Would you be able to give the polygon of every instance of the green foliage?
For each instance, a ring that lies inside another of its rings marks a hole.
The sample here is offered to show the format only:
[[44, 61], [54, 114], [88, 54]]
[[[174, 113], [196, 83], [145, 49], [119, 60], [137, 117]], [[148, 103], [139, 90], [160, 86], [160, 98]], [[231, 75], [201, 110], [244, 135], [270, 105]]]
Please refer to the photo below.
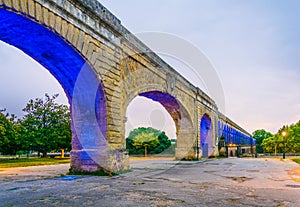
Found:
[[267, 138], [263, 140], [262, 145], [261, 143], [262, 148], [263, 146], [264, 152], [271, 153], [282, 153], [283, 151], [283, 140], [278, 134], [274, 134], [276, 135]]
[[257, 153], [263, 153], [263, 148], [261, 144], [262, 144], [263, 140], [273, 136], [270, 132], [266, 132], [265, 130], [261, 129], [262, 130], [257, 130], [254, 132], [253, 133], [253, 138], [257, 139], [256, 140], [256, 149]]
[[292, 152], [300, 152], [300, 120], [299, 122], [295, 124], [290, 126], [287, 131], [287, 144], [289, 148], [288, 150]]
[[164, 151], [170, 147], [171, 146], [171, 142], [166, 135], [165, 132], [160, 131], [150, 127], [148, 128], [140, 127], [142, 128], [135, 129], [131, 131], [127, 139], [126, 140], [126, 147], [128, 150], [130, 155], [131, 154], [158, 154]]
[[142, 132], [138, 134], [137, 134], [134, 139], [133, 142], [133, 146], [137, 148], [137, 149], [141, 148], [145, 148], [144, 149], [145, 156], [147, 156], [147, 151], [148, 147], [155, 147], [159, 144], [158, 137], [153, 134], [155, 133], [150, 133]]
[[16, 154], [17, 151], [21, 149], [21, 146], [19, 138], [19, 127], [17, 124], [15, 115], [10, 115], [9, 113], [5, 113], [5, 108], [4, 110], [0, 110], [0, 151], [4, 154]]
[[24, 141], [24, 148], [41, 152], [43, 153], [43, 157], [45, 157], [47, 153], [53, 150], [66, 149], [71, 149], [71, 144], [70, 113], [68, 107], [64, 105], [57, 104], [55, 100], [58, 96], [58, 94], [50, 96], [46, 93], [45, 99], [37, 98], [33, 101], [32, 98], [23, 110], [26, 114], [21, 122], [21, 134]]
[[58, 94], [50, 96], [46, 93], [44, 99], [39, 98], [29, 101], [23, 110], [26, 114], [23, 118], [18, 120], [14, 115], [5, 114], [5, 110], [0, 110], [0, 152], [4, 154], [10, 154], [12, 155], [19, 154], [23, 151], [27, 152], [31, 150], [42, 152], [44, 157], [49, 152], [55, 150], [64, 149], [71, 150], [71, 145], [70, 112], [67, 106], [58, 104], [55, 102]]
[[[293, 153], [300, 152], [300, 121], [296, 124], [294, 124], [290, 126], [285, 126], [280, 129], [277, 134], [274, 135], [263, 140], [262, 145], [264, 152], [275, 153], [279, 153], [286, 152]], [[282, 135], [283, 130], [287, 132], [287, 134], [284, 138]]]

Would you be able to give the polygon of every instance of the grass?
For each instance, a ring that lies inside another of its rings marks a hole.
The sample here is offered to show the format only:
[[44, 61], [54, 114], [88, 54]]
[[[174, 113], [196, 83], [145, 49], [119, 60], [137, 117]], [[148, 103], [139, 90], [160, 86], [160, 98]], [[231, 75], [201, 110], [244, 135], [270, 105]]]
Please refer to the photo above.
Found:
[[20, 159], [14, 159], [4, 160], [0, 160], [0, 170], [2, 169], [20, 167], [36, 166], [45, 165], [52, 165], [61, 164], [70, 163], [70, 159], [68, 158], [57, 159], [51, 158], [24, 158]]
[[300, 164], [300, 158], [296, 158], [291, 160], [293, 160], [293, 161], [299, 164]]

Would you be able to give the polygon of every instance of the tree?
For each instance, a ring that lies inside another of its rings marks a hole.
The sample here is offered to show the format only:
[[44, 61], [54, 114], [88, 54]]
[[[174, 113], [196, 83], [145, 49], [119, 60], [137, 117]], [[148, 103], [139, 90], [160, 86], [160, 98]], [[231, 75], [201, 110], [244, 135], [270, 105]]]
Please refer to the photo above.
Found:
[[10, 115], [9, 113], [5, 113], [6, 111], [5, 109], [1, 109], [0, 112], [0, 151], [4, 154], [10, 154], [15, 155], [17, 151], [19, 151], [21, 147], [21, 144], [19, 138], [19, 126], [18, 126], [16, 121], [16, 117], [14, 114]]
[[266, 138], [262, 140], [261, 147], [262, 147], [264, 152], [271, 153], [281, 153], [283, 148], [282, 141], [279, 135], [277, 134], [274, 135]]
[[254, 132], [253, 133], [253, 138], [257, 139], [256, 140], [256, 149], [257, 153], [263, 153], [263, 151], [264, 151], [262, 146], [263, 140], [273, 136], [270, 132], [264, 131], [266, 130], [260, 129], [262, 130], [257, 130]]
[[142, 132], [135, 136], [134, 140], [133, 141], [133, 146], [135, 146], [137, 148], [144, 148], [145, 158], [147, 155], [147, 148], [150, 147], [156, 147], [159, 143], [158, 137], [153, 134], [155, 133], [150, 133]]
[[5, 147], [7, 146], [9, 142], [9, 138], [7, 132], [7, 128], [8, 122], [7, 118], [2, 112], [1, 110], [0, 113], [1, 111], [0, 116], [0, 152], [4, 152]]
[[295, 124], [290, 126], [287, 132], [287, 146], [289, 151], [294, 152], [300, 152], [300, 120], [299, 122]]
[[158, 141], [158, 145], [148, 145], [146, 151], [147, 149], [147, 154], [157, 154], [162, 152], [169, 148], [171, 146], [171, 142], [166, 135], [165, 132], [149, 127], [148, 128], [143, 127], [139, 128], [138, 128], [131, 131], [127, 139], [126, 140], [126, 147], [128, 150], [130, 155], [131, 154], [145, 154], [145, 148], [143, 147], [137, 147], [137, 144], [134, 145], [136, 137], [140, 134], [142, 133], [149, 134], [153, 134], [153, 137], [157, 137]]
[[171, 146], [171, 142], [165, 133], [165, 132], [158, 131], [160, 132], [158, 136], [159, 145], [155, 147], [155, 148], [150, 151], [151, 154], [157, 154], [161, 153], [167, 149]]
[[[271, 152], [278, 153], [288, 152], [293, 153], [300, 152], [300, 120], [298, 123], [290, 126], [284, 126], [280, 129], [278, 131], [276, 134], [263, 140], [262, 144], [262, 148], [263, 146], [265, 152], [268, 152], [273, 153]], [[287, 132], [287, 134], [284, 138], [282, 135], [283, 130]]]
[[44, 158], [47, 156], [47, 152], [54, 150], [65, 149], [71, 149], [71, 138], [70, 119], [70, 115], [69, 108], [65, 105], [59, 104], [55, 102], [58, 94], [51, 96], [45, 94], [45, 99], [37, 98], [34, 100], [31, 99], [23, 110], [26, 114], [22, 120], [20, 120], [20, 127], [21, 135], [24, 140], [23, 147], [29, 150], [34, 150], [42, 153]]

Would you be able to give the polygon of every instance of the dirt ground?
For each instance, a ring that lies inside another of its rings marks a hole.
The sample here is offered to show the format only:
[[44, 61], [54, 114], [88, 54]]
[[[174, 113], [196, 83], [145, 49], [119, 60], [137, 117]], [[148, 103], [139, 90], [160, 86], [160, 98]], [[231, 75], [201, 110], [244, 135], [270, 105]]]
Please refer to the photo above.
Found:
[[132, 172], [112, 177], [78, 176], [64, 176], [69, 168], [69, 164], [8, 169], [0, 172], [0, 206], [127, 206], [154, 206], [158, 207], [167, 206], [264, 206], [268, 207], [300, 206], [300, 165], [289, 160], [271, 159], [244, 159], [232, 158], [216, 160], [205, 160], [194, 162], [173, 161], [169, 158], [150, 158], [146, 159], [138, 158], [131, 161]]
[[300, 182], [300, 167], [295, 167], [293, 168], [289, 170], [288, 169], [288, 173], [291, 178], [292, 179], [297, 182]]

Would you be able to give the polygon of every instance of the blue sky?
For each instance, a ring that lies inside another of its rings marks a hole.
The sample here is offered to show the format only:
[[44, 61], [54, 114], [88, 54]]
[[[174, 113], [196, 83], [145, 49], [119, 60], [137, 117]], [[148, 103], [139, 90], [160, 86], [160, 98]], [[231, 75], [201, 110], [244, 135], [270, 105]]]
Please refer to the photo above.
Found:
[[[300, 120], [300, 62], [298, 56], [300, 52], [300, 17], [300, 2], [289, 0], [285, 1], [273, 0], [253, 0], [249, 1], [241, 0], [193, 0], [185, 1], [181, 0], [147, 1], [128, 0], [124, 1], [108, 0], [99, 1], [121, 20], [123, 25], [133, 33], [154, 32], [161, 32], [176, 35], [190, 42], [204, 53], [214, 66], [222, 83], [226, 102], [224, 113], [251, 133], [256, 129], [263, 128], [274, 133], [284, 124], [291, 124]], [[1, 73], [0, 92], [0, 108], [4, 107], [14, 113], [23, 107], [29, 98], [40, 97], [46, 92], [52, 93], [61, 92], [57, 83], [46, 70], [28, 58], [23, 58], [21, 53], [0, 43], [0, 69]], [[128, 112], [131, 127], [153, 123], [151, 114], [157, 114], [163, 110], [160, 106], [151, 104], [150, 110], [144, 111], [144, 99], [138, 99], [129, 107]], [[163, 128], [173, 136], [174, 132], [174, 125], [168, 115], [162, 112], [159, 116], [164, 116], [166, 121]], [[191, 79], [191, 74], [183, 68], [177, 68], [187, 79]], [[147, 115], [139, 116], [142, 111]], [[61, 102], [66, 102], [62, 97]]]

